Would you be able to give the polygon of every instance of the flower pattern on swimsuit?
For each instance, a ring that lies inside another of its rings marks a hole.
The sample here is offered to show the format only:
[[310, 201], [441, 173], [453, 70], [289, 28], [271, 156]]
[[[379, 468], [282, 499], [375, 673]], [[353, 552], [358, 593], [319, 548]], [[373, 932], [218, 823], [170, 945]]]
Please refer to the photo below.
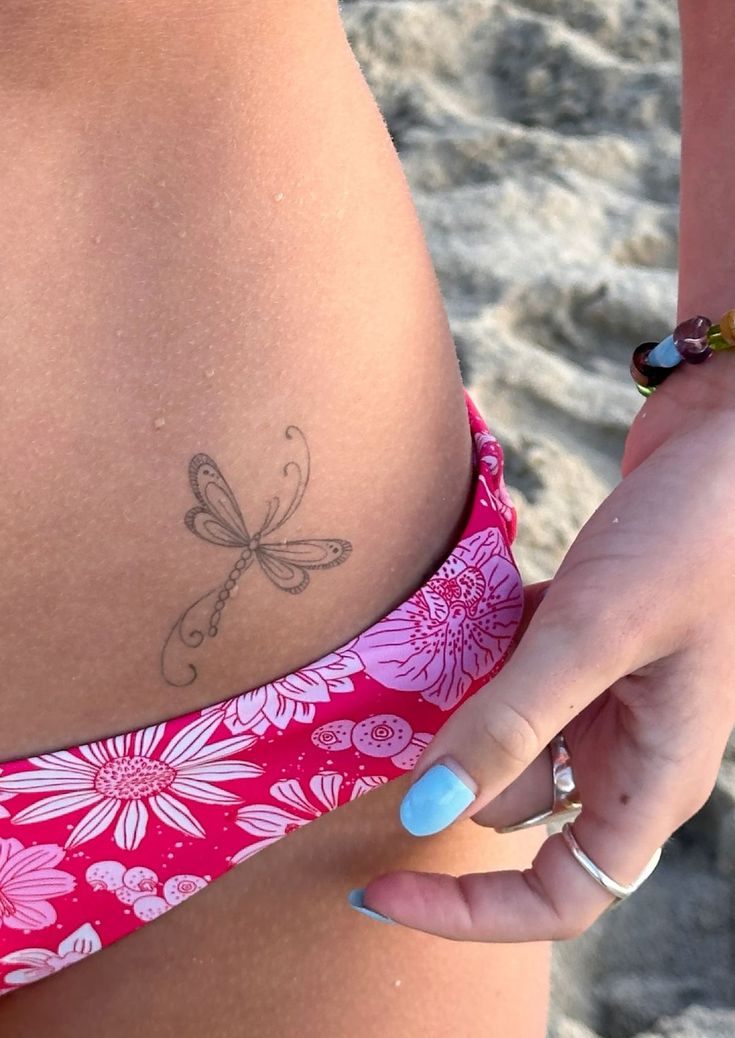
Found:
[[[13, 793], [4, 792], [0, 791], [0, 819], [9, 817], [10, 813], [8, 809], [3, 806], [3, 802], [13, 798]], [[0, 778], [2, 775], [2, 768], [0, 768]]]
[[508, 649], [522, 614], [523, 596], [516, 570], [500, 532], [494, 527], [479, 532], [460, 543], [434, 576], [407, 601], [357, 639], [356, 650], [362, 659], [367, 673], [388, 687], [408, 692], [417, 692], [426, 700], [445, 710], [455, 708], [478, 673], [488, 673]]
[[[175, 875], [162, 882], [155, 871], [145, 866], [135, 866], [127, 868], [118, 860], [96, 862], [87, 868], [86, 880], [94, 890], [113, 893], [122, 904], [131, 906], [136, 917], [144, 922], [151, 921], [205, 887], [212, 877], [189, 874]], [[157, 893], [160, 885], [161, 891]]]
[[327, 752], [346, 750], [353, 747], [366, 756], [389, 757], [394, 765], [407, 771], [415, 766], [421, 754], [433, 737], [432, 733], [415, 733], [408, 721], [396, 715], [382, 714], [371, 716], [357, 723], [348, 719], [340, 719], [328, 722], [313, 731], [311, 735], [311, 742]]
[[102, 946], [99, 935], [91, 924], [85, 923], [60, 943], [55, 952], [41, 948], [27, 948], [12, 952], [0, 959], [0, 963], [10, 965], [19, 965], [25, 967], [8, 972], [5, 976], [5, 982], [16, 985], [27, 984], [51, 975], [68, 965], [70, 965], [95, 952], [101, 950]]
[[264, 773], [261, 766], [243, 761], [227, 761], [223, 759], [252, 745], [256, 737], [244, 735], [208, 744], [208, 740], [221, 721], [218, 714], [201, 715], [166, 742], [166, 723], [129, 734], [87, 744], [74, 751], [55, 752], [29, 759], [38, 770], [15, 773], [0, 780], [0, 786], [18, 793], [51, 793], [12, 816], [14, 824], [31, 824], [88, 808], [64, 844], [68, 849], [95, 839], [115, 822], [114, 841], [120, 849], [134, 850], [146, 835], [150, 810], [163, 824], [191, 836], [203, 838], [206, 831], [181, 798], [208, 804], [235, 803], [240, 799], [216, 784], [243, 778], [254, 778]]
[[73, 875], [54, 867], [64, 858], [64, 849], [57, 845], [45, 844], [26, 847], [16, 838], [6, 839], [0, 838], [0, 926], [24, 931], [44, 929], [56, 922], [56, 911], [49, 900], [69, 893], [76, 887]]
[[506, 486], [503, 471], [503, 453], [502, 448], [497, 438], [487, 431], [479, 431], [474, 434], [474, 442], [478, 458], [487, 465], [490, 472], [495, 480], [495, 490], [489, 487], [486, 480], [481, 476], [491, 501], [508, 525], [509, 536], [512, 541], [515, 537], [517, 520], [515, 507]]
[[264, 734], [272, 726], [283, 731], [291, 721], [303, 724], [312, 723], [316, 712], [316, 704], [329, 702], [334, 694], [354, 691], [352, 675], [362, 670], [362, 661], [348, 646], [325, 656], [309, 666], [304, 667], [285, 677], [268, 683], [222, 704], [206, 708], [204, 712], [219, 712], [227, 728], [234, 734], [250, 731], [258, 735]]
[[[237, 826], [260, 838], [232, 857], [233, 864], [237, 864], [296, 829], [300, 828], [324, 813], [337, 807], [339, 803], [339, 793], [345, 777], [337, 772], [326, 772], [312, 776], [308, 787], [318, 803], [314, 804], [307, 795], [300, 781], [294, 778], [281, 780], [270, 787], [271, 796], [301, 813], [296, 813], [271, 804], [255, 804], [242, 807], [237, 811]], [[353, 800], [389, 780], [384, 776], [361, 776], [355, 782], [349, 799]]]

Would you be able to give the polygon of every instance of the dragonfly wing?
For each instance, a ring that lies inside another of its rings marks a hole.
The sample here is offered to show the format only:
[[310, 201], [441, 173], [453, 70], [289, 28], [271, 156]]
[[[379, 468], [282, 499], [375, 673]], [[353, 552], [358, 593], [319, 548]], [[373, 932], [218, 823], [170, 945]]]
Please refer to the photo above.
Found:
[[207, 542], [229, 547], [243, 547], [248, 543], [242, 534], [234, 532], [214, 517], [208, 508], [198, 506], [189, 510], [185, 516], [185, 523], [192, 532]]
[[290, 541], [280, 544], [261, 544], [257, 551], [258, 560], [266, 576], [281, 589], [294, 593], [302, 592], [309, 583], [308, 570], [331, 568], [344, 562], [351, 552], [352, 546], [348, 541], [337, 539], [315, 539], [311, 540]]
[[304, 568], [294, 565], [287, 561], [276, 559], [266, 552], [258, 551], [257, 556], [263, 571], [270, 581], [283, 590], [295, 594], [302, 592], [307, 586], [309, 582], [308, 572]]
[[[189, 479], [192, 490], [201, 507], [189, 510], [184, 520], [191, 531], [204, 539], [218, 544], [237, 545], [248, 544], [250, 536], [235, 496], [215, 462], [207, 454], [197, 454], [191, 460], [189, 467]], [[209, 513], [210, 520], [206, 521], [202, 516], [204, 512]]]

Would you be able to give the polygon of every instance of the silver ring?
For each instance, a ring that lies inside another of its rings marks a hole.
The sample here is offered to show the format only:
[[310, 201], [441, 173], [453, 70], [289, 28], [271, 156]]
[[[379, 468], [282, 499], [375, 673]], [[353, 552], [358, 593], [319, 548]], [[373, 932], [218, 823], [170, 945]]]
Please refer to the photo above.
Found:
[[562, 829], [562, 835], [573, 856], [592, 878], [617, 900], [620, 901], [628, 897], [638, 889], [652, 873], [658, 864], [661, 857], [662, 849], [658, 848], [642, 872], [633, 883], [627, 885], [616, 882], [594, 863], [581, 848], [575, 837], [571, 827], [571, 823], [567, 822]]
[[542, 824], [559, 816], [578, 812], [582, 806], [578, 796], [568, 748], [563, 734], [560, 733], [551, 740], [549, 745], [552, 767], [553, 794], [551, 807], [520, 822], [502, 827], [496, 827], [497, 833], [508, 833]]

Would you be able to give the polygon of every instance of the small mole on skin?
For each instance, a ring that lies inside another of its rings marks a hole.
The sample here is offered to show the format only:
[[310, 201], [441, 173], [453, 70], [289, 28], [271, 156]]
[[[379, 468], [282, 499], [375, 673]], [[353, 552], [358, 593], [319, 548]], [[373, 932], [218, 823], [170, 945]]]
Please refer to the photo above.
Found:
[[157, 429], [164, 427], [165, 423], [165, 417], [159, 415], [154, 421], [154, 428]]
[[630, 795], [626, 794], [622, 794], [620, 797], [620, 803], [624, 805], [627, 805], [630, 800]]

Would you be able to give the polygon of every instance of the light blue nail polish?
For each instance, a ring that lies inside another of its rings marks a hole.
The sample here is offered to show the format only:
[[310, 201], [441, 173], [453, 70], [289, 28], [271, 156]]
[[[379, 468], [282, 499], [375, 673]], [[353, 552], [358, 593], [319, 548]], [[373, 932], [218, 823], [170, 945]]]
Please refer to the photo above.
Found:
[[436, 764], [423, 774], [419, 780], [409, 789], [400, 806], [400, 819], [405, 828], [411, 833], [418, 836], [434, 834], [442, 830], [455, 820], [475, 798], [475, 794], [450, 768], [442, 764]]
[[371, 918], [384, 922], [394, 924], [396, 921], [365, 906], [363, 900], [364, 888], [355, 888], [348, 893], [348, 901], [350, 905]]

